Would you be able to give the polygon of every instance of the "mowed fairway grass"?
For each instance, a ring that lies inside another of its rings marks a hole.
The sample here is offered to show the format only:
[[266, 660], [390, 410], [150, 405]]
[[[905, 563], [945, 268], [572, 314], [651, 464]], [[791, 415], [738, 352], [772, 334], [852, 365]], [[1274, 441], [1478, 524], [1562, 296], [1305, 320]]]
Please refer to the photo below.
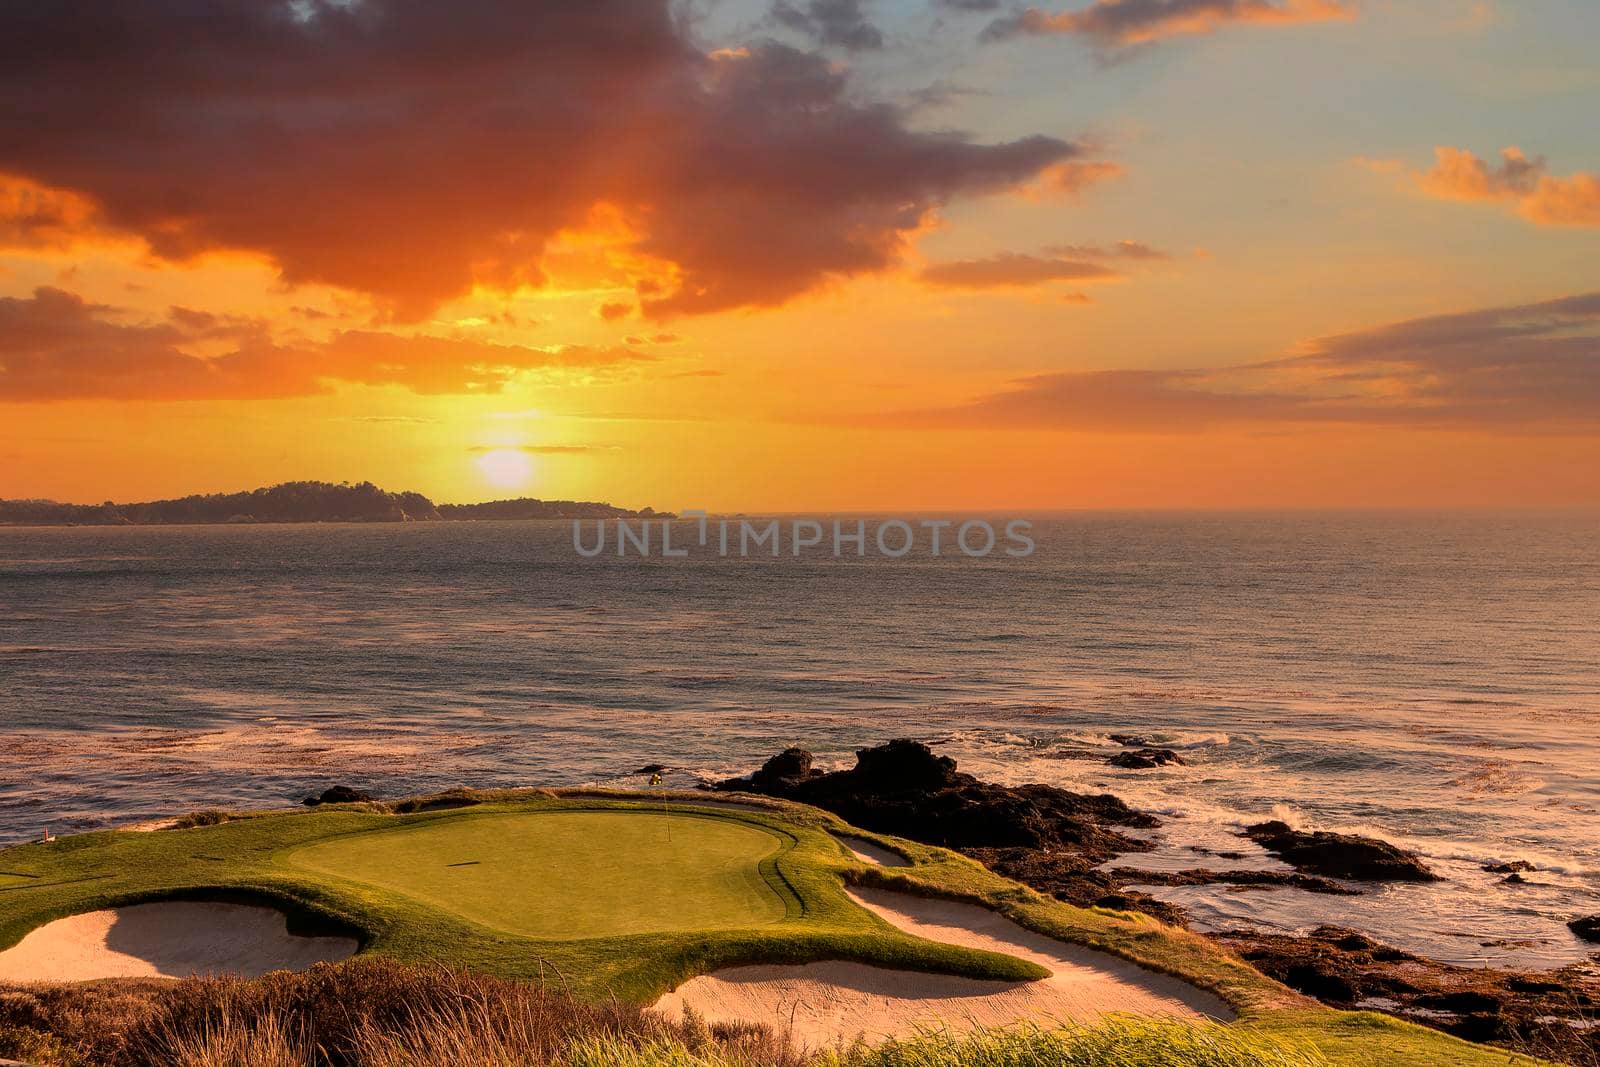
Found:
[[560, 811], [496, 815], [336, 838], [289, 852], [285, 858], [290, 868], [385, 889], [494, 929], [531, 938], [565, 940], [672, 931], [721, 930], [770, 925], [786, 918], [786, 902], [762, 866], [783, 847], [784, 838], [760, 825], [711, 816], [615, 811]]

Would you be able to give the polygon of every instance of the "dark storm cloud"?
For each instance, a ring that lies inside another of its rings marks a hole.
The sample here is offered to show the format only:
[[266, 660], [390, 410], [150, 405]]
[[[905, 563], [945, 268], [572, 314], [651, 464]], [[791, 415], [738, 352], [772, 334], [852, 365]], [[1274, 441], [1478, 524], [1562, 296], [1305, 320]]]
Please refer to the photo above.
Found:
[[[830, 279], [881, 269], [896, 262], [907, 234], [950, 198], [1011, 189], [1081, 155], [1074, 144], [1040, 135], [991, 146], [958, 134], [914, 131], [899, 108], [858, 97], [844, 74], [820, 56], [773, 44], [707, 54], [674, 18], [669, 0], [528, 3], [523, 0], [154, 0], [132, 5], [73, 0], [0, 0], [0, 173], [90, 198], [97, 230], [138, 236], [160, 257], [179, 260], [216, 249], [268, 255], [289, 283], [325, 283], [373, 294], [402, 317], [416, 319], [473, 285], [540, 284], [542, 248], [551, 234], [588, 225], [598, 204], [618, 211], [637, 235], [635, 249], [665, 264], [659, 281], [642, 285], [649, 316], [778, 304]], [[819, 8], [835, 29], [851, 4]], [[29, 218], [29, 232], [60, 227], [52, 215]]]
[[881, 50], [885, 42], [882, 33], [867, 17], [860, 0], [809, 0], [801, 6], [784, 0], [777, 0], [770, 11], [770, 17], [775, 23], [808, 36], [818, 45], [836, 47], [851, 51]]

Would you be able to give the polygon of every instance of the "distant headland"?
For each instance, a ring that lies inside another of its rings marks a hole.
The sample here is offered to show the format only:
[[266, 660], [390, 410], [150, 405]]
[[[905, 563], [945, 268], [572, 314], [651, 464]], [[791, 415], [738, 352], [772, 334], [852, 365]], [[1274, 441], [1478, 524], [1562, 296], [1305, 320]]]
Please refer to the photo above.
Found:
[[0, 525], [18, 526], [69, 525], [117, 526], [122, 525], [234, 524], [333, 522], [337, 523], [670, 517], [649, 507], [636, 511], [596, 502], [556, 501], [522, 498], [467, 504], [437, 504], [417, 492], [388, 492], [367, 481], [356, 484], [299, 481], [235, 493], [198, 495], [140, 503], [71, 504], [39, 499], [0, 500]]

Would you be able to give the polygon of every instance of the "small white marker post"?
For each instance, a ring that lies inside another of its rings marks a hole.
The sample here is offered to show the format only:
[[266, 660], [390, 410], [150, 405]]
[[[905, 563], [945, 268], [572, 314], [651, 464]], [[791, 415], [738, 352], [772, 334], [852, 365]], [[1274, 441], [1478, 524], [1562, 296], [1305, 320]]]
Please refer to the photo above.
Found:
[[664, 815], [667, 819], [666, 826], [666, 836], [669, 843], [671, 831], [669, 802], [664, 787], [661, 773], [653, 773], [649, 783], [653, 787], [662, 787], [663, 793], [663, 807]]

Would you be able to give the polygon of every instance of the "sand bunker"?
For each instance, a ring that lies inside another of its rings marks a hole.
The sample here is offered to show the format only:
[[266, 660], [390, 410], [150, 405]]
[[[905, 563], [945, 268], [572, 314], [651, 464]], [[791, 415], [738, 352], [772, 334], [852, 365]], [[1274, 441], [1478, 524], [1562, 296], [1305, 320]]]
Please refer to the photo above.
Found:
[[894, 867], [904, 867], [912, 865], [907, 858], [898, 853], [865, 839], [848, 835], [834, 834], [835, 838], [843, 844], [858, 860], [875, 866]]
[[1234, 1014], [1219, 998], [1175, 978], [1151, 972], [1107, 954], [1059, 942], [1026, 929], [979, 906], [858, 888], [851, 898], [903, 931], [930, 940], [999, 952], [1038, 963], [1051, 971], [1050, 978], [1020, 984], [887, 969], [839, 961], [796, 966], [764, 965], [732, 968], [695, 978], [658, 1000], [653, 1007], [673, 1019], [690, 1007], [711, 1023], [756, 1021], [790, 1033], [799, 1044], [815, 1048], [853, 1040], [905, 1036], [927, 1027], [967, 1030], [977, 1026], [1007, 1026], [1026, 1021], [1040, 1023], [1087, 1022], [1111, 1012], [1186, 1019], [1230, 1020]]
[[253, 977], [278, 969], [302, 969], [322, 961], [338, 961], [352, 956], [360, 946], [355, 939], [342, 937], [300, 937], [288, 933], [284, 914], [272, 908], [219, 903], [175, 901], [144, 904], [81, 914], [52, 922], [29, 933], [15, 946], [0, 953], [0, 982], [61, 982], [116, 977], [185, 977], [198, 974], [232, 974]]

